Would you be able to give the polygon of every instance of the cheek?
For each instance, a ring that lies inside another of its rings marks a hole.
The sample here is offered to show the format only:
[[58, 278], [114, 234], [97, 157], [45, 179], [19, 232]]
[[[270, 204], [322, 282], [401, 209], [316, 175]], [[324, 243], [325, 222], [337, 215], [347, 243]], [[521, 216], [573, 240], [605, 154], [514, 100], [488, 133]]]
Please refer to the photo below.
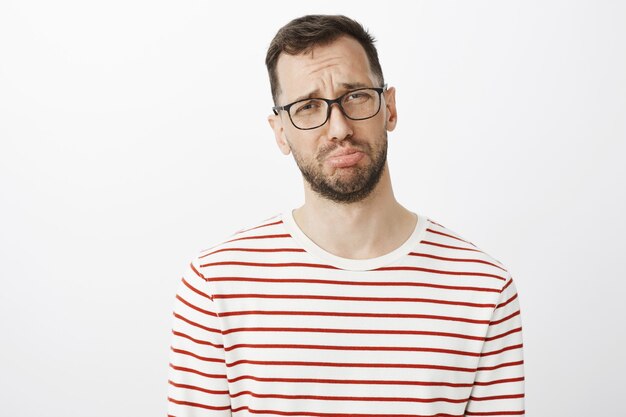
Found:
[[318, 136], [309, 134], [305, 131], [298, 130], [297, 132], [289, 132], [285, 131], [285, 139], [292, 152], [298, 155], [302, 159], [306, 159], [317, 158], [321, 150], [317, 145], [319, 142]]

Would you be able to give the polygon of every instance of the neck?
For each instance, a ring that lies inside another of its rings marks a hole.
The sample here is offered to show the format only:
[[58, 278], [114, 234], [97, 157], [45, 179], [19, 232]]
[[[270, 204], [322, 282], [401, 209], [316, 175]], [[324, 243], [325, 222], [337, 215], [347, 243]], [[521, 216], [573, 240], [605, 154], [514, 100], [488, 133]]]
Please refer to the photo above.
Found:
[[305, 183], [305, 204], [293, 212], [294, 219], [302, 231], [314, 242], [324, 250], [338, 256], [351, 259], [367, 259], [381, 256], [394, 250], [407, 240], [413, 231], [417, 221], [416, 215], [406, 209], [396, 201], [393, 192], [388, 168], [386, 165], [384, 171], [376, 187], [369, 196], [358, 202], [346, 204], [334, 202], [320, 196]]

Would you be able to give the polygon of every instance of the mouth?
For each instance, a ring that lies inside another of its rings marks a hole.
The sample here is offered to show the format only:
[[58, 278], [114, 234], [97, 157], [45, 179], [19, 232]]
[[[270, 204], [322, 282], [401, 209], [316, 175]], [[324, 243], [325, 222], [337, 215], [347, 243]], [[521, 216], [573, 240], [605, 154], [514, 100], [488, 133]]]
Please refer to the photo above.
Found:
[[366, 154], [354, 148], [346, 148], [333, 153], [326, 158], [327, 163], [331, 166], [335, 168], [345, 168], [353, 166], [357, 164]]

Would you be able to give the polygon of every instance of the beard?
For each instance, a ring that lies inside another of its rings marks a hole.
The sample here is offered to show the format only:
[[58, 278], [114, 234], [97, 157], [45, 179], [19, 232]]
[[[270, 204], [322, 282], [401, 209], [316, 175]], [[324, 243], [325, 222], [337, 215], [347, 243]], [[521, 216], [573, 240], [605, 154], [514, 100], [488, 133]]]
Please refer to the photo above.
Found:
[[353, 172], [344, 176], [342, 172], [337, 172], [345, 168], [336, 169], [335, 175], [328, 175], [323, 172], [323, 163], [327, 155], [339, 146], [338, 143], [322, 149], [311, 162], [307, 162], [292, 148], [293, 157], [304, 178], [313, 190], [321, 196], [333, 202], [346, 204], [358, 202], [364, 199], [372, 193], [381, 178], [385, 168], [387, 153], [387, 133], [385, 130], [383, 135], [382, 145], [375, 149], [367, 143], [361, 144], [351, 138], [345, 139], [351, 146], [364, 152], [371, 159], [371, 163], [366, 166], [355, 166], [347, 168]]

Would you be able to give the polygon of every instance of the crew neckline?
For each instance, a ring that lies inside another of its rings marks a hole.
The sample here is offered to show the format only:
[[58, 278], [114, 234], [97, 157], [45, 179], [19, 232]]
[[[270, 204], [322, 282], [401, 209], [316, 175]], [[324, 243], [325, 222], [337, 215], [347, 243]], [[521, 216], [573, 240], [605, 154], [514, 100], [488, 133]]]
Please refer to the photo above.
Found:
[[417, 217], [417, 221], [414, 230], [406, 241], [401, 245], [392, 251], [378, 257], [365, 259], [354, 259], [341, 257], [333, 254], [323, 249], [310, 239], [300, 228], [297, 224], [293, 216], [293, 209], [287, 209], [282, 211], [281, 218], [287, 230], [294, 239], [311, 255], [319, 259], [325, 263], [343, 270], [360, 271], [368, 271], [386, 266], [401, 258], [411, 252], [420, 243], [424, 236], [429, 222], [428, 218], [416, 213]]

